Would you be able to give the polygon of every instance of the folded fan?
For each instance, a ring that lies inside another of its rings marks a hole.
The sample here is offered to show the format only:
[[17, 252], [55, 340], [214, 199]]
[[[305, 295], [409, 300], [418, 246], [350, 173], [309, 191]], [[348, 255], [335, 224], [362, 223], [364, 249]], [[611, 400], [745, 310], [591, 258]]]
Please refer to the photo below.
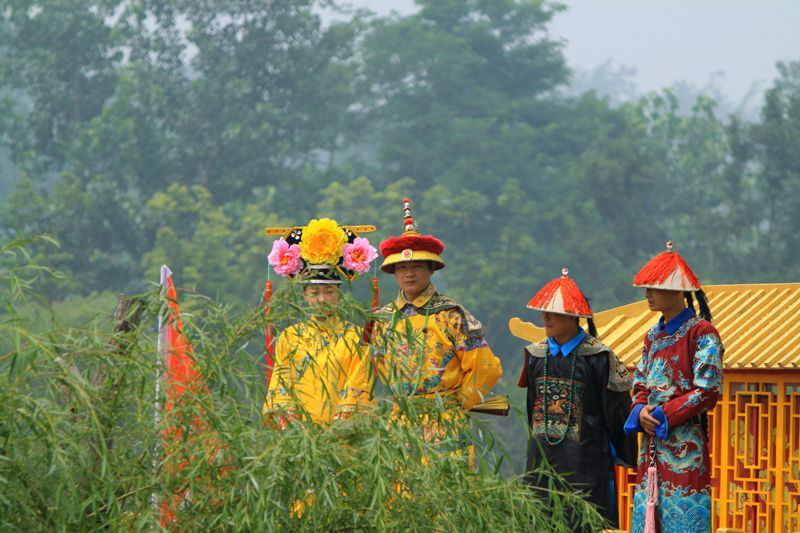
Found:
[[488, 397], [486, 400], [473, 406], [470, 410], [470, 412], [484, 413], [499, 416], [508, 416], [510, 408], [508, 398], [508, 396], [502, 395]]

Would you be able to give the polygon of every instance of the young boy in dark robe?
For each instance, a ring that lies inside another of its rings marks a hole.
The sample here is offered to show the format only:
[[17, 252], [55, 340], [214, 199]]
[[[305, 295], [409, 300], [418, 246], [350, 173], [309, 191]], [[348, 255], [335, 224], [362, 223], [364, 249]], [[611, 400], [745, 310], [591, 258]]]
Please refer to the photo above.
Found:
[[[541, 475], [541, 467], [547, 462], [573, 489], [582, 491], [612, 526], [617, 526], [616, 500], [613, 473], [615, 460], [632, 467], [636, 457], [637, 439], [624, 433], [623, 425], [630, 407], [631, 378], [612, 350], [598, 340], [589, 303], [565, 268], [561, 276], [544, 286], [528, 303], [528, 307], [542, 312], [547, 340], [526, 346], [524, 365], [518, 385], [527, 388], [527, 409], [530, 428], [526, 482], [536, 487], [548, 488], [547, 476]], [[588, 333], [579, 326], [579, 318], [587, 318]]]

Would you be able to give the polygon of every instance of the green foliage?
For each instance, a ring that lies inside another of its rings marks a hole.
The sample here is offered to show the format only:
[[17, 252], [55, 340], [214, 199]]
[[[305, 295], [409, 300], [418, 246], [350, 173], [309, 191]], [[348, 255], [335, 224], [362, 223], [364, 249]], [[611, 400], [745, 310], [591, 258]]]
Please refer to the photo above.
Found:
[[143, 270], [155, 278], [161, 264], [169, 264], [176, 272], [180, 272], [183, 285], [218, 296], [230, 295], [232, 301], [253, 304], [258, 301], [259, 287], [264, 285], [266, 261], [265, 245], [261, 230], [266, 226], [279, 224], [278, 215], [272, 214], [273, 190], [263, 191], [256, 202], [243, 205], [229, 204], [223, 207], [214, 204], [210, 192], [202, 185], [186, 186], [172, 183], [166, 191], [155, 193], [146, 206], [147, 220], [157, 229], [154, 247], [142, 258]]
[[[158, 507], [177, 496], [176, 530], [253, 531], [415, 530], [424, 531], [532, 529], [568, 533], [566, 514], [594, 529], [600, 527], [599, 514], [578, 495], [556, 491], [536, 494], [515, 480], [504, 480], [484, 463], [476, 471], [463, 454], [447, 452], [424, 439], [419, 428], [423, 419], [447, 420], [443, 405], [392, 397], [374, 411], [323, 427], [294, 423], [287, 431], [265, 430], [259, 411], [264, 396], [263, 367], [251, 350], [264, 326], [263, 314], [257, 309], [237, 316], [199, 296], [181, 292], [185, 331], [193, 347], [193, 358], [209, 389], [186, 395], [169, 416], [154, 408], [156, 363], [153, 329], [148, 326], [164, 308], [155, 289], [138, 297], [139, 313], [130, 331], [112, 334], [109, 329], [77, 330], [54, 326], [35, 333], [17, 322], [0, 321], [0, 334], [11, 342], [0, 353], [0, 524], [5, 531], [75, 531], [107, 529], [133, 531], [158, 529]], [[288, 286], [276, 293], [272, 316], [278, 323], [307, 317], [295, 287]], [[345, 298], [339, 311], [344, 319], [364, 319], [367, 311]], [[183, 435], [176, 440], [158, 438], [159, 430], [179, 428]], [[25, 287], [27, 282], [20, 279], [11, 286]], [[12, 301], [5, 287], [0, 294]], [[10, 269], [13, 279], [20, 270]]]
[[462, 187], [487, 194], [500, 179], [529, 177], [539, 161], [543, 134], [552, 126], [559, 113], [545, 96], [566, 80], [567, 71], [558, 43], [543, 35], [543, 30], [558, 8], [539, 1], [448, 1], [419, 1], [419, 12], [408, 17], [376, 20], [366, 34], [364, 49], [365, 102], [371, 127], [368, 131], [378, 139], [382, 171], [392, 177], [412, 176], [421, 184], [440, 183], [451, 189]]
[[15, 307], [17, 312], [31, 330], [41, 332], [54, 328], [86, 328], [108, 330], [112, 323], [112, 312], [118, 300], [118, 295], [110, 292], [102, 292], [85, 295], [77, 295], [71, 296], [64, 300], [49, 302], [45, 300], [38, 300], [32, 299]]
[[[302, 0], [270, 3], [125, 2], [85, 2], [75, 5], [53, 0], [42, 2], [14, 2], [3, 12], [0, 24], [3, 52], [0, 58], [0, 87], [20, 92], [23, 97], [0, 108], [2, 136], [24, 176], [20, 193], [11, 199], [2, 217], [2, 231], [14, 228], [24, 234], [53, 233], [66, 250], [56, 265], [65, 271], [82, 275], [80, 290], [142, 289], [142, 257], [159, 241], [158, 230], [143, 216], [152, 195], [166, 191], [171, 183], [203, 186], [229, 216], [246, 216], [263, 206], [261, 194], [287, 197], [314, 185], [320, 174], [316, 164], [323, 152], [335, 150], [353, 99], [353, 45], [359, 19], [323, 27], [312, 2]], [[33, 102], [29, 109], [17, 104], [26, 99]]]
[[12, 128], [8, 137], [14, 152], [25, 157], [25, 162], [38, 170], [53, 164], [59, 169], [67, 155], [69, 141], [80, 132], [80, 127], [99, 113], [116, 88], [117, 65], [122, 57], [118, 37], [105, 22], [120, 2], [101, 0], [84, 2], [79, 10], [73, 2], [58, 0], [36, 2], [13, 0], [5, 3], [0, 29], [3, 51], [0, 61], [0, 79], [4, 88], [22, 89], [34, 104], [25, 113], [24, 121], [9, 121]]
[[[760, 123], [755, 124], [744, 133], [745, 137], [735, 137], [736, 141], [745, 143], [750, 139], [749, 147], [738, 146], [736, 166], [729, 176], [736, 186], [746, 189], [734, 191], [748, 210], [759, 210], [762, 216], [757, 219], [745, 218], [745, 227], [755, 239], [756, 252], [748, 255], [756, 261], [749, 266], [751, 270], [758, 269], [771, 280], [784, 280], [788, 274], [795, 280], [800, 272], [797, 260], [797, 245], [800, 241], [797, 228], [800, 221], [800, 159], [795, 148], [800, 140], [800, 61], [778, 64], [779, 77], [771, 88], [767, 90]], [[749, 152], [751, 159], [743, 164], [740, 158], [745, 155], [743, 148]]]
[[59, 244], [49, 236], [40, 236], [31, 239], [20, 238], [6, 242], [0, 247], [0, 280], [2, 280], [2, 305], [3, 311], [13, 317], [16, 315], [15, 306], [32, 294], [35, 286], [39, 284], [43, 279], [61, 277], [61, 274], [43, 265], [37, 260], [41, 257], [30, 250], [36, 245], [43, 244], [47, 246], [55, 247]]

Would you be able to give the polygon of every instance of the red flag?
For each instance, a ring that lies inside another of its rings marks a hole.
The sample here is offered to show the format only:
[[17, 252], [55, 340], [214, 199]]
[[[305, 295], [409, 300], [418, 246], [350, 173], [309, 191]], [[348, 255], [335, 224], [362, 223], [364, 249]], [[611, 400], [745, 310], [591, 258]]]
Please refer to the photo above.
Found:
[[[211, 452], [207, 460], [212, 461], [221, 447], [210, 433], [202, 415], [204, 411], [200, 396], [210, 393], [196, 366], [191, 347], [184, 333], [176, 291], [169, 267], [162, 266], [161, 281], [168, 312], [159, 317], [159, 353], [165, 368], [163, 375], [166, 397], [164, 412], [166, 427], [162, 433], [162, 442], [166, 454], [165, 469], [168, 473], [177, 473], [197, 458], [191, 454], [198, 449]], [[180, 489], [164, 499], [159, 506], [160, 524], [167, 528], [176, 521], [176, 511], [188, 495], [187, 489]], [[190, 446], [197, 443], [202, 438], [202, 445], [198, 447]]]
[[170, 411], [180, 402], [185, 393], [195, 394], [208, 391], [195, 367], [194, 361], [191, 355], [192, 349], [183, 332], [183, 325], [180, 315], [180, 307], [177, 301], [177, 293], [173, 281], [171, 271], [166, 277], [166, 299], [169, 311], [166, 320], [165, 335], [166, 339], [166, 398], [165, 411]]

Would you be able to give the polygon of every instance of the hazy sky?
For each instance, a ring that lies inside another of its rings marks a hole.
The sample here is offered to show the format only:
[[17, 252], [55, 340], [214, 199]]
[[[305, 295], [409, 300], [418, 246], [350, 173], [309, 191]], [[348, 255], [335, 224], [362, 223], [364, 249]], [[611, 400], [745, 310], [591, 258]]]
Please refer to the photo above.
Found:
[[[738, 104], [755, 82], [763, 90], [776, 75], [775, 63], [780, 60], [800, 59], [800, 0], [563, 0], [569, 10], [557, 16], [550, 28], [552, 35], [565, 40], [565, 55], [570, 66], [579, 69], [590, 70], [611, 59], [613, 65], [633, 66], [637, 72], [631, 79], [641, 91], [657, 90], [681, 79], [699, 88], [706, 86], [712, 76], [730, 101]], [[393, 10], [406, 14], [414, 9], [414, 0], [348, 0], [352, 4], [385, 14]]]

